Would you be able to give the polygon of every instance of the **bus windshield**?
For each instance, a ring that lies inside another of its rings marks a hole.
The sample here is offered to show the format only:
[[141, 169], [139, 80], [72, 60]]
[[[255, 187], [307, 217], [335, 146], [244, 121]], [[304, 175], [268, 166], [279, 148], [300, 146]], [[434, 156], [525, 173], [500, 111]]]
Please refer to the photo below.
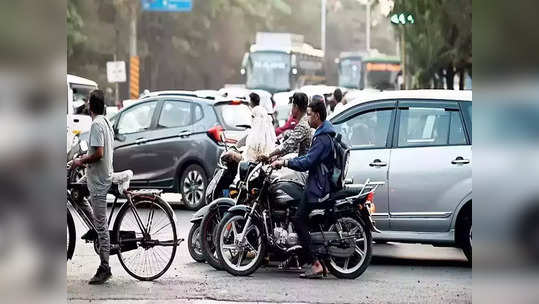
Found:
[[275, 52], [254, 52], [250, 54], [247, 66], [247, 72], [246, 87], [249, 89], [263, 89], [271, 92], [282, 91], [290, 90], [290, 81], [289, 77], [290, 67], [290, 55], [285, 53]]
[[398, 88], [397, 81], [397, 76], [399, 75], [401, 68], [399, 63], [386, 63], [369, 62], [365, 64], [365, 88], [369, 89], [386, 90], [394, 90]]
[[339, 86], [349, 88], [359, 88], [360, 81], [361, 77], [361, 58], [348, 58], [340, 60], [339, 79]]

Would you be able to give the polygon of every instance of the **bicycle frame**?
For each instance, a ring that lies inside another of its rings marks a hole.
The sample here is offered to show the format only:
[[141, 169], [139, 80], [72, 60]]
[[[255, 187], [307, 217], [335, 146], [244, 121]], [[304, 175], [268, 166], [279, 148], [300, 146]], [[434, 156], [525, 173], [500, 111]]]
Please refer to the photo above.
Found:
[[[70, 205], [76, 212], [76, 213], [88, 229], [92, 229], [97, 230], [92, 220], [87, 216], [82, 207], [78, 204], [73, 202], [71, 196], [71, 191], [67, 189], [67, 198], [68, 206]], [[144, 225], [137, 211], [133, 202], [131, 193], [127, 192], [126, 195], [126, 201], [119, 207], [121, 208], [124, 204], [129, 204], [131, 212], [132, 212], [139, 227], [143, 233], [143, 235], [147, 235], [152, 223], [148, 223], [148, 230]], [[117, 195], [113, 203], [112, 208], [109, 214], [107, 222], [107, 226], [110, 227], [113, 215], [117, 205], [118, 197]], [[85, 196], [82, 200], [88, 200]], [[151, 218], [153, 219], [153, 215]]]

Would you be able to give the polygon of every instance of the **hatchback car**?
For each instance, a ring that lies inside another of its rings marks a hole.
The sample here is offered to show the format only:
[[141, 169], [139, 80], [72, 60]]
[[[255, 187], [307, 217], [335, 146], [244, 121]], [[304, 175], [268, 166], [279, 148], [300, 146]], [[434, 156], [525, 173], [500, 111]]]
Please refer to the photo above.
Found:
[[115, 134], [113, 164], [115, 171], [132, 170], [134, 174], [131, 184], [135, 188], [157, 188], [180, 193], [184, 204], [190, 209], [198, 209], [205, 204], [204, 193], [209, 179], [215, 170], [218, 158], [224, 149], [222, 140], [233, 141], [239, 139], [251, 121], [251, 113], [246, 101], [224, 99], [213, 100], [181, 95], [153, 94], [124, 109], [111, 118]]
[[412, 90], [379, 92], [353, 100], [329, 118], [351, 148], [348, 177], [358, 182], [368, 178], [385, 181], [386, 185], [376, 192], [374, 218], [379, 229], [384, 232], [373, 234], [374, 240], [379, 243], [390, 241], [424, 243], [440, 246], [453, 246], [462, 248], [469, 262], [472, 258], [472, 95], [471, 91]]

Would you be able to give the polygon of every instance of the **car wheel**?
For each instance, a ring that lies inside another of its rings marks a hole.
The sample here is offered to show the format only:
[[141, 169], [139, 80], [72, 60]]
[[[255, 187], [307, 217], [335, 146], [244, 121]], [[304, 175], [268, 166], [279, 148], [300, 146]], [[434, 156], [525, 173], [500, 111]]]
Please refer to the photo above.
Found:
[[198, 165], [194, 164], [187, 167], [182, 173], [180, 177], [179, 184], [179, 192], [182, 196], [182, 201], [188, 209], [193, 210], [197, 210], [202, 207], [205, 201], [204, 196], [207, 185], [207, 178], [203, 168]]
[[467, 259], [471, 264], [472, 260], [472, 219], [470, 215], [468, 215], [463, 219], [463, 223], [460, 236], [461, 244], [462, 249]]

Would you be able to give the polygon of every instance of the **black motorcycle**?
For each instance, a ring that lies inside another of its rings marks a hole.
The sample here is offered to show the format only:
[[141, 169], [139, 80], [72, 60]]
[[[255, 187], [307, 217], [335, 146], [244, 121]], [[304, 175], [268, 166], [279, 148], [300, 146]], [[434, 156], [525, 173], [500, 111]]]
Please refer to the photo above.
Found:
[[207, 260], [204, 255], [200, 237], [201, 229], [201, 225], [205, 216], [219, 204], [224, 201], [228, 205], [227, 209], [235, 204], [234, 198], [236, 198], [238, 194], [238, 189], [233, 184], [238, 168], [238, 164], [233, 162], [228, 162], [223, 159], [223, 155], [220, 156], [217, 167], [211, 180], [208, 185], [205, 196], [206, 206], [198, 210], [192, 217], [190, 221], [193, 224], [190, 230], [188, 238], [188, 247], [191, 257], [196, 261], [201, 263]]
[[[272, 261], [280, 259], [285, 266], [295, 261], [298, 268], [302, 263], [301, 248], [293, 224], [293, 220], [304, 191], [303, 183], [272, 177], [272, 169], [260, 163], [248, 176], [246, 187], [250, 193], [256, 196], [251, 206], [239, 205], [230, 208], [220, 222], [216, 232], [218, 257], [225, 270], [233, 275], [246, 276], [256, 271], [269, 256]], [[372, 253], [372, 240], [371, 231], [378, 231], [371, 219], [371, 208], [374, 208], [373, 199], [377, 187], [384, 184], [383, 182], [371, 182], [367, 180], [364, 185], [356, 187], [347, 186], [344, 190], [332, 194], [330, 198], [321, 204], [321, 209], [313, 210], [310, 215], [311, 248], [324, 267], [324, 276], [328, 270], [338, 278], [354, 279], [361, 275], [369, 265]]]

